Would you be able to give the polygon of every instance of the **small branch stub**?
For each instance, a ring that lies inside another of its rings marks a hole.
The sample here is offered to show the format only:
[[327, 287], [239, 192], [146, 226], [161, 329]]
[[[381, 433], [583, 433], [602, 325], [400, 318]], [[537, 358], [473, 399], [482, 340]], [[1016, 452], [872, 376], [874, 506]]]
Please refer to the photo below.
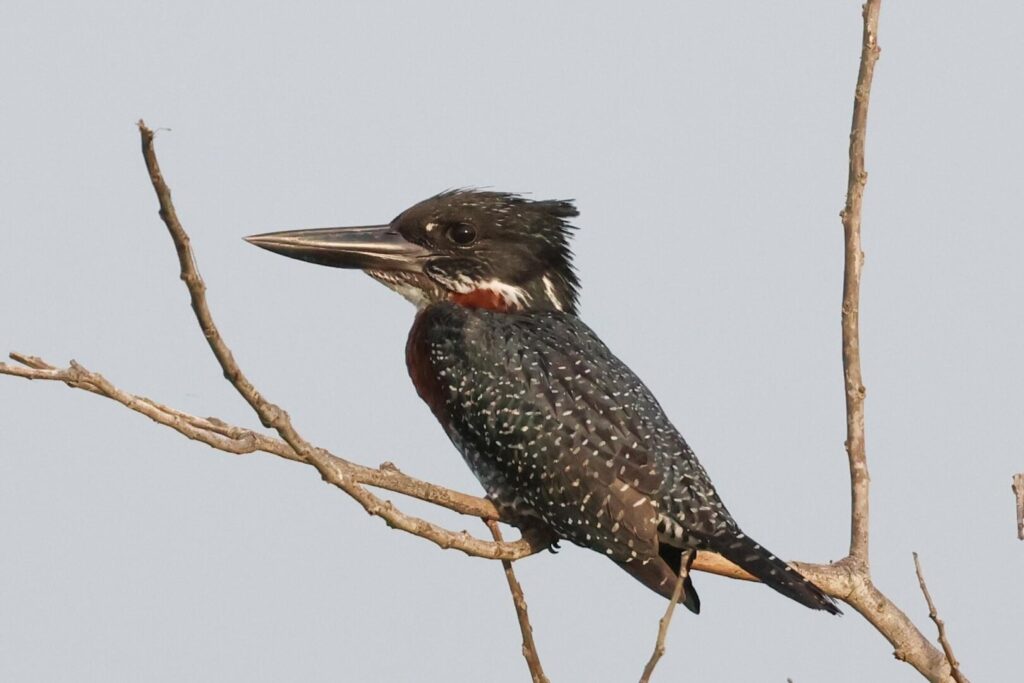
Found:
[[1024, 473], [1019, 473], [1014, 475], [1013, 480], [1012, 489], [1015, 495], [1016, 501], [1017, 535], [1019, 540], [1024, 540]]

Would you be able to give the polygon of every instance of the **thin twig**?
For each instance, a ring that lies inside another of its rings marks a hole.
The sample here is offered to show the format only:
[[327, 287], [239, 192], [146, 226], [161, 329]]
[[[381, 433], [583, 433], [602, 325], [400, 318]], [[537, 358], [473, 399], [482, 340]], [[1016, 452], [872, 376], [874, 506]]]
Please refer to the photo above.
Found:
[[643, 670], [639, 683], [649, 683], [652, 674], [657, 664], [664, 654], [666, 649], [665, 642], [676, 605], [684, 596], [684, 587], [695, 553], [691, 550], [685, 552], [681, 558], [679, 574], [669, 603], [663, 616], [659, 621], [658, 632], [654, 649]]
[[1016, 501], [1017, 535], [1019, 540], [1024, 540], [1024, 473], [1020, 473], [1013, 476], [1013, 480], [1012, 489], [1015, 495]]
[[926, 600], [929, 610], [929, 616], [936, 625], [938, 632], [938, 638], [950, 667], [950, 674], [957, 683], [967, 683], [959, 670], [959, 663], [954, 654], [946, 633], [944, 622], [939, 616], [925, 581], [917, 553], [913, 553], [916, 572], [921, 590]]
[[842, 348], [847, 420], [847, 449], [851, 479], [851, 533], [849, 557], [867, 569], [869, 529], [869, 477], [866, 457], [864, 429], [864, 400], [866, 391], [863, 384], [859, 345], [859, 306], [861, 273], [864, 257], [861, 246], [861, 219], [863, 195], [867, 179], [864, 155], [870, 94], [875, 64], [881, 51], [876, 41], [881, 0], [868, 0], [863, 9], [863, 37], [861, 58], [855, 93], [850, 139], [847, 199], [841, 215], [844, 231], [844, 252], [845, 256], [842, 309]]
[[[534, 640], [532, 626], [529, 620], [528, 610], [523, 591], [514, 573], [512, 562], [505, 560], [501, 560], [504, 572], [513, 600], [522, 637], [522, 654], [528, 665], [533, 683], [550, 683], [543, 670]], [[497, 521], [488, 519], [484, 522], [489, 528], [496, 543], [503, 543], [503, 538]]]
[[171, 197], [171, 192], [161, 172], [153, 144], [155, 134], [141, 119], [138, 123], [145, 163], [160, 206], [159, 214], [171, 237], [178, 256], [181, 279], [187, 287], [196, 318], [211, 350], [221, 366], [225, 377], [251, 406], [265, 427], [272, 428], [307, 462], [319, 470], [325, 479], [331, 474], [329, 462], [295, 430], [287, 413], [261, 395], [241, 370], [215, 324], [206, 299], [206, 287], [197, 268], [188, 235], [179, 221]]

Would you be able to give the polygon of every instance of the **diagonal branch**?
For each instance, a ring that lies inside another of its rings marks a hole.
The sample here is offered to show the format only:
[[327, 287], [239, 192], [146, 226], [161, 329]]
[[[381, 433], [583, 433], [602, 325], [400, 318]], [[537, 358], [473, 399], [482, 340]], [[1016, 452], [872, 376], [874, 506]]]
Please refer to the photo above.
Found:
[[453, 547], [475, 555], [500, 559], [514, 559], [501, 547], [472, 537], [466, 532], [456, 534], [418, 518], [401, 513], [390, 501], [384, 501], [363, 487], [327, 456], [327, 452], [311, 445], [295, 429], [287, 412], [266, 399], [255, 387], [241, 370], [215, 324], [206, 299], [206, 288], [197, 268], [188, 236], [178, 219], [169, 188], [161, 172], [153, 144], [155, 133], [140, 120], [138, 124], [145, 163], [160, 206], [159, 214], [170, 234], [178, 256], [181, 279], [187, 287], [196, 318], [204, 335], [226, 378], [253, 409], [264, 426], [274, 429], [300, 459], [318, 470], [324, 480], [340, 488], [357, 501], [369, 514], [382, 517], [388, 525], [426, 538], [443, 547]]
[[[128, 393], [115, 386], [104, 377], [74, 362], [67, 368], [60, 369], [37, 357], [11, 352], [10, 357], [22, 365], [0, 364], [0, 374], [35, 380], [63, 382], [69, 386], [111, 399], [191, 439], [231, 454], [248, 454], [260, 451], [297, 462], [305, 462], [287, 443], [261, 433], [226, 423], [218, 418], [195, 416], [145, 397]], [[351, 481], [402, 494], [468, 516], [498, 520], [499, 513], [490, 501], [453, 490], [406, 475], [389, 461], [374, 469], [341, 458], [323, 449], [319, 449], [336, 469]], [[521, 559], [546, 549], [555, 539], [540, 529], [527, 531], [519, 541], [494, 544], [474, 539], [463, 532], [458, 533], [429, 525], [443, 542], [436, 543], [442, 547], [458, 549], [470, 555], [492, 559]], [[751, 575], [717, 554], [699, 553], [693, 569], [736, 579], [755, 580]], [[830, 566], [804, 563], [793, 563], [801, 572], [823, 585], [829, 582]], [[838, 583], [834, 591], [845, 591]]]
[[150, 178], [160, 206], [159, 214], [169, 232], [178, 256], [181, 280], [185, 283], [189, 293], [193, 310], [203, 333], [226, 378], [253, 409], [265, 427], [272, 428], [307, 462], [317, 469], [326, 480], [331, 475], [330, 463], [320, 452], [302, 438], [294, 428], [288, 414], [283, 410], [263, 397], [242, 372], [213, 320], [206, 298], [206, 287], [196, 265], [189, 238], [178, 218], [171, 197], [171, 193], [161, 172], [153, 144], [154, 133], [141, 119], [138, 124], [141, 137], [143, 155]]
[[[522, 589], [515, 575], [511, 561], [501, 560], [504, 572], [513, 600], [522, 637], [522, 653], [527, 663], [533, 683], [550, 683], [543, 670], [534, 640], [532, 626], [529, 620], [528, 609]], [[503, 539], [498, 523], [494, 520], [484, 520], [491, 532], [496, 543], [501, 543]]]
[[[258, 432], [228, 424], [217, 418], [197, 417], [142, 396], [129, 394], [117, 388], [101, 375], [90, 371], [75, 362], [71, 368], [61, 370], [37, 357], [12, 352], [9, 357], [27, 367], [10, 366], [0, 362], [0, 373], [29, 379], [63, 381], [69, 386], [112, 399], [127, 407], [179, 432], [188, 437], [229, 453], [246, 454], [260, 451], [298, 462], [305, 462], [287, 443]], [[499, 519], [498, 511], [490, 501], [426, 482], [403, 474], [392, 463], [384, 463], [378, 468], [365, 467], [324, 451], [331, 463], [359, 483], [403, 494], [465, 515], [490, 519]]]
[[926, 600], [929, 610], [929, 616], [936, 625], [938, 632], [938, 638], [950, 667], [952, 677], [958, 683], [965, 683], [965, 679], [959, 670], [959, 664], [954, 654], [945, 630], [945, 624], [939, 616], [925, 581], [917, 553], [913, 553], [916, 572], [921, 590]]
[[[216, 418], [202, 418], [168, 407], [144, 397], [130, 394], [118, 388], [101, 375], [90, 371], [73, 360], [67, 369], [57, 369], [38, 358], [21, 354], [10, 355], [26, 367], [21, 367], [0, 363], [0, 373], [24, 378], [56, 381], [109, 398], [187, 436], [224, 452], [242, 454], [263, 451], [294, 461], [305, 462], [287, 443], [250, 430], [230, 425]], [[346, 491], [357, 487], [369, 496], [377, 498], [358, 485], [365, 484], [404, 494], [463, 514], [497, 519], [497, 511], [490, 502], [406, 476], [388, 462], [376, 469], [355, 464], [333, 455], [324, 449], [317, 449], [328, 470], [327, 481]], [[389, 501], [382, 501], [383, 510], [369, 512], [385, 518], [389, 525], [425, 538], [444, 548], [455, 548], [471, 556], [510, 560], [520, 559], [547, 548], [553, 539], [537, 531], [528, 530], [521, 541], [494, 543], [476, 538], [464, 531], [455, 532], [401, 512]]]

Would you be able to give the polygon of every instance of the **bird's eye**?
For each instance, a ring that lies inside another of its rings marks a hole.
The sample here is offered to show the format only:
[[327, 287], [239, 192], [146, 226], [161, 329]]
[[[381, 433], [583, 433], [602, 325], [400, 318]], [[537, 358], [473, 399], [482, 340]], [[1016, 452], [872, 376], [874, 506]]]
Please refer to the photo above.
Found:
[[471, 225], [463, 223], [459, 223], [451, 226], [447, 232], [449, 239], [456, 244], [463, 246], [469, 245], [476, 239], [477, 235], [475, 228]]

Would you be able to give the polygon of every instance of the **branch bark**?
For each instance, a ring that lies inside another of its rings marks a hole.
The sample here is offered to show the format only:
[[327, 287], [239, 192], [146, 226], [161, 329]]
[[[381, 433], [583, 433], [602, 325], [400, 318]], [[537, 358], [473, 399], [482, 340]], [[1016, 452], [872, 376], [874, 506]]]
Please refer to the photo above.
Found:
[[[71, 360], [68, 368], [59, 369], [34, 356], [12, 353], [11, 357], [25, 367], [0, 363], [0, 373], [30, 379], [60, 381], [72, 387], [109, 398], [192, 439], [228, 453], [245, 454], [261, 451], [298, 462], [306, 462], [289, 444], [254, 431], [228, 424], [219, 419], [194, 416], [141, 396], [130, 394], [118, 388], [102, 376]], [[403, 494], [467, 515], [496, 519], [499, 513], [489, 501], [445, 488], [403, 474], [392, 463], [385, 463], [376, 469], [356, 464], [318, 448], [317, 452], [328, 471], [327, 481], [346, 491], [364, 484]], [[539, 530], [529, 530], [519, 541], [495, 543], [477, 539], [465, 531], [455, 532], [402, 513], [389, 501], [380, 501], [380, 508], [366, 511], [383, 518], [391, 526], [425, 538], [444, 548], [453, 548], [475, 557], [512, 560], [519, 559], [548, 548], [554, 539]], [[377, 498], [363, 489], [367, 497]]]
[[[522, 654], [527, 663], [533, 683], [550, 683], [543, 670], [533, 635], [532, 625], [529, 620], [528, 609], [522, 589], [515, 575], [511, 561], [501, 560], [504, 572], [513, 600], [522, 637]], [[495, 542], [500, 544], [503, 540], [498, 522], [491, 520], [484, 520], [491, 532]]]
[[868, 0], [863, 6], [862, 49], [855, 93], [850, 136], [847, 197], [841, 216], [844, 232], [844, 274], [841, 324], [847, 431], [846, 447], [851, 481], [851, 520], [849, 555], [838, 563], [849, 568], [852, 590], [845, 600], [878, 629], [894, 647], [897, 659], [908, 662], [930, 681], [944, 682], [950, 679], [950, 664], [927, 640], [908, 617], [874, 586], [870, 575], [869, 552], [869, 474], [866, 456], [864, 416], [865, 389], [861, 369], [859, 330], [860, 284], [864, 257], [861, 240], [861, 225], [864, 190], [866, 185], [865, 147], [870, 96], [875, 66], [880, 54], [877, 36], [881, 0]]
[[846, 445], [851, 481], [851, 520], [849, 555], [838, 563], [850, 569], [851, 591], [846, 600], [893, 644], [896, 658], [909, 663], [931, 682], [944, 682], [950, 679], [951, 672], [949, 662], [923, 635], [906, 615], [873, 585], [870, 573], [869, 552], [869, 474], [866, 457], [864, 415], [865, 390], [861, 368], [859, 330], [860, 285], [864, 256], [861, 244], [861, 221], [864, 191], [866, 184], [865, 147], [870, 96], [875, 66], [881, 52], [877, 38], [881, 0], [868, 0], [863, 6], [862, 48], [854, 101], [850, 139], [847, 198], [841, 217], [844, 230], [844, 274], [841, 324], [847, 431]]
[[685, 582], [690, 570], [694, 557], [694, 550], [686, 552], [681, 560], [679, 574], [668, 606], [663, 616], [659, 621], [659, 626], [655, 646], [651, 655], [643, 670], [639, 683], [649, 683], [650, 679], [657, 664], [663, 656], [666, 650], [666, 640], [670, 624], [676, 607], [684, 593]]
[[869, 476], [866, 458], [864, 416], [865, 389], [861, 369], [859, 333], [859, 307], [861, 274], [864, 258], [861, 246], [861, 220], [863, 196], [867, 180], [864, 157], [870, 94], [875, 65], [881, 52], [876, 39], [881, 0], [868, 0], [863, 9], [863, 34], [861, 58], [855, 94], [850, 139], [847, 199], [841, 215], [844, 231], [844, 272], [841, 329], [847, 424], [846, 448], [848, 455], [851, 480], [851, 533], [849, 555], [852, 561], [867, 565], [869, 533]]

